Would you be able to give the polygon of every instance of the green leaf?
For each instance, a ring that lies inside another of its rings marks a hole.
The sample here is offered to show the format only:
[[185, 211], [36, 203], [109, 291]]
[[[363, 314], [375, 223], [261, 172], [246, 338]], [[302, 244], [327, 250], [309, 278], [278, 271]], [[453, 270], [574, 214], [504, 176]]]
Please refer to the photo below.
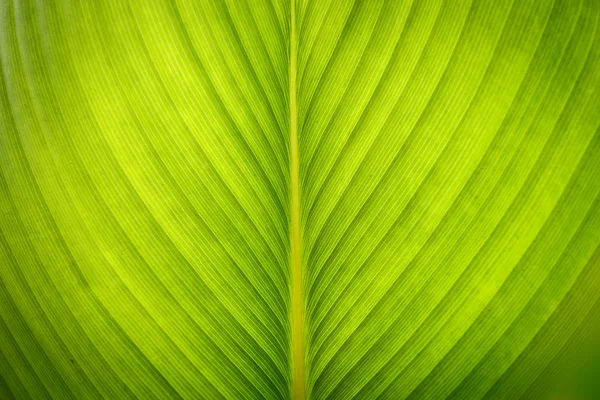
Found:
[[600, 393], [593, 377], [600, 351], [598, 320], [600, 305], [600, 3], [595, 0], [167, 0], [145, 1], [5, 0], [0, 7], [0, 398], [34, 399], [215, 398], [373, 399], [378, 398], [548, 398], [557, 395], [593, 398]]

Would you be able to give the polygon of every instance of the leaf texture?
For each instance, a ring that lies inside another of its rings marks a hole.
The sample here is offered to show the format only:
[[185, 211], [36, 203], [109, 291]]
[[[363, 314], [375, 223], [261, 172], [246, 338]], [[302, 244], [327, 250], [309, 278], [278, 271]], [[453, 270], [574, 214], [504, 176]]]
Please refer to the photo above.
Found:
[[566, 365], [581, 367], [568, 356], [588, 346], [590, 354], [600, 348], [594, 340], [600, 303], [600, 3], [595, 0], [179, 0], [75, 1], [7, 0], [0, 5], [0, 399], [158, 398], [257, 399], [549, 398]]
[[[299, 116], [302, 163], [303, 222], [306, 268], [309, 386], [312, 398], [441, 398], [518, 397], [555, 350], [535, 348], [538, 336], [567, 335], [571, 328], [562, 324], [550, 327], [550, 317], [559, 315], [559, 304], [571, 293], [581, 272], [591, 270], [597, 283], [599, 161], [598, 134], [598, 6], [592, 2], [468, 2], [333, 2], [328, 11], [317, 11], [316, 3], [306, 3], [299, 25], [306, 44], [300, 50]], [[587, 305], [568, 310], [573, 318], [582, 318], [598, 296], [586, 296]]]
[[9, 388], [18, 397], [92, 398], [97, 397], [275, 398], [288, 396], [289, 315], [287, 132], [287, 23], [268, 1], [244, 7], [225, 2], [159, 2], [150, 7], [145, 2], [2, 2], [3, 131], [2, 136], [2, 245], [3, 340], [2, 353], [10, 351], [3, 369], [13, 368], [23, 386]]

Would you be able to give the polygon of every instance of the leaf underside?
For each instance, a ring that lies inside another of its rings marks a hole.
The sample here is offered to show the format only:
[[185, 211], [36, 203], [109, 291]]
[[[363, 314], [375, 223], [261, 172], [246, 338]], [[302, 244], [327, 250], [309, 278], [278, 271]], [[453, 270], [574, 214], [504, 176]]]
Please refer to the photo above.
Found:
[[[0, 398], [72, 399], [105, 398], [297, 398], [301, 386], [309, 399], [498, 398], [539, 397], [559, 377], [571, 354], [584, 347], [599, 356], [600, 274], [600, 3], [596, 0], [281, 0], [177, 0], [80, 1], [5, 0], [0, 7]], [[303, 382], [297, 382], [292, 370], [303, 358]]]

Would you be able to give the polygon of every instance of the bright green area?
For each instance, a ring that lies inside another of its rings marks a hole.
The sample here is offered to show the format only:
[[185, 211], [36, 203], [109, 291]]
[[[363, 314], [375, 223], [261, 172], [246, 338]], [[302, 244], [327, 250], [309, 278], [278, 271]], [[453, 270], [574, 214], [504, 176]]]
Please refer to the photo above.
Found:
[[[306, 397], [311, 399], [494, 398], [599, 397], [600, 245], [600, 2], [593, 0], [299, 0], [294, 4], [287, 0], [3, 0], [0, 11], [0, 399], [186, 398], [275, 399], [300, 394], [291, 369], [301, 355], [291, 344], [302, 343]], [[302, 315], [303, 338], [291, 315]], [[298, 59], [292, 63], [290, 41]], [[289, 101], [295, 83], [296, 103]]]

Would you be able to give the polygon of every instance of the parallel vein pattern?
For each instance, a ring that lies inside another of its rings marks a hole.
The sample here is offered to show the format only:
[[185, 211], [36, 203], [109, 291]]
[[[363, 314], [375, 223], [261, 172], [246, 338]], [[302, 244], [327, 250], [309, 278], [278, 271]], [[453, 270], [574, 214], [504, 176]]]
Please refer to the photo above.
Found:
[[1, 152], [0, 317], [0, 374], [3, 378], [0, 397], [35, 398], [280, 398], [289, 396], [289, 280], [287, 118], [287, 7], [272, 8], [271, 2], [208, 1], [100, 2], [90, 0], [53, 2], [19, 1], [1, 2]]
[[[599, 295], [576, 290], [585, 273], [598, 290], [598, 259], [594, 255], [599, 249], [600, 132], [598, 2], [588, 1], [343, 1], [317, 2], [299, 1], [299, 114], [308, 354], [308, 390], [311, 398], [443, 398], [518, 397], [528, 388], [579, 324], [557, 323], [568, 312], [577, 322], [584, 319]], [[562, 306], [572, 296], [586, 301], [568, 309]], [[562, 337], [558, 346], [539, 347]]]
[[55, 0], [0, 0], [0, 398], [5, 399], [376, 399], [442, 399], [586, 397], [583, 370], [600, 356], [600, 9], [598, 0]]

